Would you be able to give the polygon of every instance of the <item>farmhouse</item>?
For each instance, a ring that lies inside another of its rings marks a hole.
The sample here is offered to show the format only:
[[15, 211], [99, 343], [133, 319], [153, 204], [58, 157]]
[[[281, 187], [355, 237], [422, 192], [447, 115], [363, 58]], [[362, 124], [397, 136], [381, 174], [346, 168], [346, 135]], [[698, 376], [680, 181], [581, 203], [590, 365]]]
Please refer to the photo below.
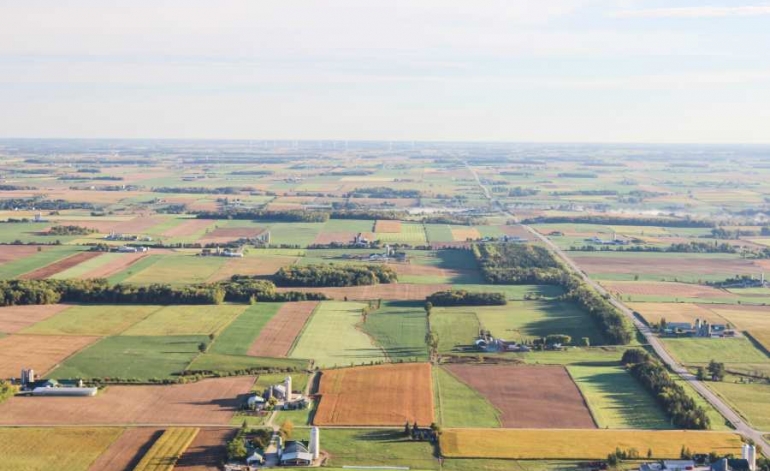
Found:
[[697, 318], [694, 325], [687, 322], [670, 322], [661, 327], [661, 334], [670, 337], [688, 337], [713, 338], [736, 337], [736, 332], [732, 329], [728, 328], [727, 324], [712, 324], [705, 320]]
[[525, 345], [493, 337], [489, 331], [481, 330], [477, 339], [474, 344], [478, 350], [489, 353], [494, 352], [527, 352], [532, 351], [530, 347]]

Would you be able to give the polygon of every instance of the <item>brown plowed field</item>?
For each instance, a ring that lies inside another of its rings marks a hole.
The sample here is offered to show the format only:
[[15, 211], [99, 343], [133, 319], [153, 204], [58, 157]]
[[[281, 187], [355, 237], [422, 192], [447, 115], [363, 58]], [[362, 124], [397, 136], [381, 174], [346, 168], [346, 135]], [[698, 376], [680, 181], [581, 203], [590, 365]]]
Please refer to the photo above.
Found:
[[155, 425], [159, 426], [200, 424], [227, 425], [240, 404], [244, 401], [254, 383], [255, 377], [242, 376], [202, 380], [196, 383], [162, 386], [110, 386], [93, 397], [74, 398], [68, 397], [14, 397], [0, 404], [0, 424], [53, 425], [72, 424], [75, 419], [79, 425], [118, 424]]
[[295, 339], [302, 329], [318, 304], [318, 301], [286, 302], [263, 328], [249, 349], [248, 355], [264, 357], [286, 357]]
[[67, 221], [63, 220], [58, 222], [62, 224], [69, 224], [96, 229], [101, 233], [108, 233], [113, 231], [117, 233], [130, 234], [137, 234], [142, 232], [149, 228], [158, 224], [164, 220], [160, 217], [144, 216], [138, 216], [132, 219], [124, 221], [95, 220], [93, 219], [85, 220]]
[[121, 254], [122, 256], [115, 260], [109, 262], [86, 273], [80, 277], [81, 279], [98, 278], [106, 278], [126, 269], [141, 259], [149, 255], [149, 253], [145, 252], [143, 253], [131, 253]]
[[[0, 264], [6, 263], [12, 261], [36, 254], [39, 246], [23, 245], [25, 246], [3, 245], [0, 248]], [[45, 251], [45, 248], [41, 249]]]
[[70, 356], [96, 341], [100, 337], [83, 336], [35, 335], [27, 335], [17, 334], [0, 338], [0, 378], [19, 377], [22, 367], [33, 368], [40, 376]]
[[401, 233], [401, 220], [376, 220], [374, 227], [374, 233]]
[[567, 429], [588, 429], [596, 427], [589, 410], [579, 390], [563, 366], [526, 366], [457, 364], [445, 367], [448, 371], [476, 390], [500, 411], [502, 426], [506, 428], [544, 428]]
[[693, 284], [670, 282], [642, 282], [620, 281], [601, 281], [601, 283], [608, 291], [622, 295], [657, 296], [666, 296], [688, 298], [727, 298], [737, 296], [727, 291], [711, 287]]
[[389, 300], [424, 300], [427, 296], [436, 292], [450, 289], [452, 285], [446, 284], [416, 284], [393, 283], [389, 284], [380, 284], [368, 286], [342, 287], [310, 288], [276, 288], [277, 292], [295, 291], [323, 293], [329, 297], [336, 300], [342, 300], [346, 297], [350, 300], [374, 300], [378, 299]]
[[44, 279], [66, 270], [86, 261], [102, 255], [102, 252], [96, 252], [86, 251], [75, 254], [43, 267], [22, 275], [18, 278], [25, 279]]
[[265, 228], [255, 227], [251, 228], [218, 228], [205, 234], [205, 235], [197, 241], [204, 244], [209, 243], [220, 243], [227, 242], [244, 238], [252, 238], [257, 236], [265, 231]]
[[345, 231], [341, 232], [322, 232], [317, 235], [313, 242], [315, 244], [328, 244], [336, 242], [337, 243], [352, 243], [354, 238], [358, 233], [353, 231]]
[[94, 461], [88, 471], [121, 470], [129, 470], [134, 468], [149, 449], [162, 433], [164, 429], [142, 427], [126, 429], [116, 441], [111, 444], [109, 448]]
[[30, 305], [16, 306], [0, 307], [0, 332], [9, 333], [16, 333], [36, 323], [44, 320], [56, 314], [69, 307], [63, 304], [51, 304], [47, 305]]
[[163, 232], [162, 236], [172, 237], [189, 236], [197, 233], [214, 224], [215, 221], [203, 219], [190, 219], [184, 221], [177, 225]]
[[740, 259], [707, 258], [697, 257], [674, 257], [666, 258], [662, 257], [620, 256], [608, 256], [576, 255], [572, 258], [582, 269], [589, 273], [618, 274], [649, 274], [669, 276], [673, 277], [677, 274], [700, 275], [711, 275], [717, 273], [761, 274], [762, 268], [750, 260]]
[[416, 363], [348, 368], [324, 371], [321, 377], [319, 394], [322, 396], [313, 420], [314, 425], [375, 426], [401, 426], [407, 421], [428, 424], [432, 423], [434, 410], [431, 366], [427, 363]]
[[226, 446], [226, 442], [232, 439], [237, 431], [229, 426], [228, 428], [202, 428], [199, 432], [194, 440], [181, 457], [174, 468], [175, 470], [202, 471], [213, 471], [221, 469], [220, 465], [227, 459]]

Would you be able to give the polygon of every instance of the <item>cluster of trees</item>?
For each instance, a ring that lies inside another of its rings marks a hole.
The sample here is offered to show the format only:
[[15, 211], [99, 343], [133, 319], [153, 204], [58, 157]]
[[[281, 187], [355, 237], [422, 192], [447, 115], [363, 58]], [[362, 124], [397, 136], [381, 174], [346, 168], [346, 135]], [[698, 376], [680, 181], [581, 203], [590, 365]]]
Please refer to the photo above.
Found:
[[201, 211], [195, 213], [197, 218], [202, 219], [226, 219], [249, 220], [264, 220], [286, 222], [326, 222], [329, 218], [329, 214], [324, 212], [293, 210], [274, 211], [272, 210], [233, 210], [229, 211]]
[[560, 178], [598, 178], [598, 174], [591, 172], [563, 172], [556, 175]]
[[518, 186], [513, 188], [508, 191], [508, 197], [524, 197], [537, 195], [540, 191], [539, 189], [531, 188], [526, 188]]
[[230, 186], [226, 187], [155, 187], [151, 190], [157, 193], [174, 193], [197, 194], [239, 194], [242, 192], [247, 192], [255, 190], [251, 187], [235, 187]]
[[371, 285], [382, 283], [391, 283], [397, 281], [397, 273], [387, 265], [345, 265], [327, 264], [323, 265], [291, 266], [282, 268], [272, 276], [272, 280], [279, 286], [296, 287], [341, 287]]
[[631, 340], [632, 334], [625, 318], [609, 301], [584, 284], [580, 277], [567, 271], [545, 248], [528, 244], [482, 244], [473, 246], [472, 250], [480, 266], [483, 275], [488, 283], [495, 284], [545, 284], [561, 286], [566, 292], [561, 299], [573, 301], [584, 309], [596, 320], [608, 342], [615, 344], [628, 344]]
[[322, 300], [327, 298], [321, 293], [276, 292], [274, 284], [270, 281], [244, 277], [234, 276], [231, 280], [208, 284], [202, 284], [174, 287], [164, 284], [154, 284], [146, 286], [122, 285], [110, 285], [106, 279], [66, 280], [0, 280], [0, 306], [18, 305], [51, 304], [63, 302], [114, 304], [220, 304], [225, 301], [236, 302]]
[[[713, 381], [723, 381], [724, 377], [726, 373], [726, 369], [725, 364], [721, 362], [717, 362], [712, 359], [709, 363], [706, 368], [698, 367], [696, 376], [699, 380], [703, 381], [707, 379], [711, 379]], [[706, 374], [708, 371], [708, 375]]]
[[98, 232], [96, 229], [90, 228], [74, 225], [57, 225], [50, 228], [45, 234], [51, 236], [61, 236], [82, 235], [86, 235]]
[[657, 362], [645, 351], [638, 349], [629, 349], [624, 354], [621, 361], [626, 365], [628, 370], [656, 399], [677, 428], [703, 430], [710, 428], [710, 421], [704, 409], [695, 402], [685, 391], [683, 387], [671, 378], [664, 366]]
[[17, 386], [12, 384], [9, 382], [4, 380], [0, 380], [0, 403], [9, 398], [13, 396], [18, 390]]
[[0, 191], [18, 191], [31, 190], [35, 190], [38, 188], [30, 186], [14, 185], [7, 184], [3, 184], [1, 185], [0, 186]]
[[505, 295], [501, 293], [491, 292], [469, 292], [465, 290], [448, 290], [436, 292], [426, 298], [427, 302], [432, 306], [475, 306], [498, 305], [506, 305], [507, 301]]
[[396, 189], [388, 187], [370, 187], [368, 188], [357, 188], [348, 194], [349, 197], [356, 198], [360, 198], [364, 197], [385, 199], [400, 198], [419, 198], [421, 195], [421, 191], [414, 189]]
[[378, 219], [383, 220], [399, 220], [402, 216], [394, 211], [371, 210], [361, 209], [356, 209], [354, 210], [339, 210], [333, 211], [329, 214], [330, 219], [341, 219], [364, 220], [374, 220]]
[[547, 223], [572, 224], [622, 225], [664, 227], [697, 228], [714, 228], [714, 222], [708, 220], [687, 218], [681, 219], [658, 218], [652, 217], [620, 217], [597, 215], [582, 215], [580, 216], [544, 216], [526, 219], [521, 222], [524, 224], [543, 224]]
[[[599, 250], [604, 251], [633, 252], [677, 253], [724, 253], [733, 254], [738, 253], [738, 249], [733, 245], [726, 243], [719, 243], [715, 240], [713, 243], [692, 241], [687, 243], [676, 243], [665, 247], [655, 246], [644, 246], [640, 245], [604, 247]], [[584, 246], [580, 250], [593, 251], [598, 250], [593, 246]]]
[[73, 202], [60, 199], [54, 200], [50, 200], [36, 197], [34, 198], [18, 198], [4, 199], [0, 201], [0, 210], [13, 210], [17, 209], [24, 210], [56, 210], [79, 209], [93, 209], [97, 208], [92, 203], [82, 202]]
[[761, 235], [769, 235], [763, 232], [764, 227], [762, 231], [758, 231], [751, 229], [744, 229], [738, 228], [732, 229], [728, 229], [724, 227], [719, 227], [711, 230], [711, 237], [719, 239], [738, 239], [742, 237], [755, 237]]

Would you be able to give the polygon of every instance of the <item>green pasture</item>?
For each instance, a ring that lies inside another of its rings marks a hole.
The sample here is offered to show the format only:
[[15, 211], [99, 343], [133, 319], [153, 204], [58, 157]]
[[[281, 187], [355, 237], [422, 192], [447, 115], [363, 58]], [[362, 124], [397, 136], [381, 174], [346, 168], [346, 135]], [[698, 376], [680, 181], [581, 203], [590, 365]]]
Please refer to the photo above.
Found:
[[503, 293], [506, 297], [508, 301], [522, 301], [528, 294], [537, 296], [545, 300], [552, 299], [562, 295], [564, 291], [561, 287], [550, 285], [499, 285], [477, 284], [455, 284], [452, 288], [464, 290], [471, 292], [490, 292]]
[[230, 355], [211, 352], [207, 352], [197, 356], [189, 365], [185, 365], [189, 371], [210, 371], [229, 372], [253, 369], [269, 369], [274, 368], [287, 369], [297, 369], [299, 370], [307, 368], [308, 364], [307, 360], [301, 359], [279, 358], [257, 357], [242, 355]]
[[480, 324], [474, 310], [467, 308], [433, 308], [430, 320], [431, 329], [438, 337], [438, 350], [442, 353], [457, 353], [462, 352], [475, 351], [473, 344], [477, 338], [480, 328]]
[[426, 234], [423, 225], [420, 223], [402, 223], [400, 233], [394, 233], [378, 232], [374, 234], [375, 239], [379, 240], [383, 243], [398, 243], [416, 245], [423, 245], [427, 243]]
[[74, 305], [51, 317], [27, 328], [22, 332], [29, 334], [56, 335], [76, 335], [107, 336], [119, 334], [163, 307], [152, 305]]
[[315, 365], [322, 367], [344, 366], [387, 360], [385, 353], [368, 335], [360, 330], [362, 319], [361, 311], [367, 304], [350, 302], [325, 301], [320, 303], [306, 325], [296, 344], [290, 353], [291, 358], [305, 358], [315, 360]]
[[452, 226], [445, 224], [425, 224], [425, 229], [427, 241], [431, 243], [453, 242], [454, 240], [451, 230]]
[[374, 220], [335, 219], [329, 219], [323, 224], [322, 233], [347, 232], [373, 232]]
[[[0, 265], [0, 279], [11, 279], [51, 264], [57, 261], [81, 251], [82, 249], [78, 247], [62, 246], [49, 246], [40, 248], [42, 250], [33, 254], [33, 255], [11, 261]], [[0, 250], [4, 250], [1, 246]]]
[[433, 453], [433, 446], [427, 442], [417, 442], [406, 437], [401, 429], [364, 429], [331, 428], [321, 430], [323, 449], [331, 456], [326, 464], [333, 467], [348, 466], [355, 470], [355, 466], [393, 467], [406, 467], [416, 470], [439, 470], [439, 464]]
[[58, 379], [89, 378], [127, 378], [145, 380], [153, 378], [161, 379], [174, 377], [175, 373], [182, 372], [199, 353], [198, 344], [209, 341], [206, 335], [191, 335], [189, 336], [150, 336], [146, 337], [128, 336], [118, 336], [106, 338], [65, 360], [63, 364], [47, 376]]
[[150, 255], [140, 259], [125, 269], [107, 278], [108, 282], [111, 284], [116, 284], [123, 283], [134, 275], [139, 273], [147, 269], [165, 257], [165, 255]]
[[57, 242], [66, 243], [79, 236], [47, 236], [40, 233], [56, 223], [51, 222], [9, 223], [0, 222], [0, 243], [4, 244], [13, 243], [19, 241], [26, 244], [32, 242], [46, 244]]
[[289, 245], [297, 245], [301, 247], [305, 247], [313, 242], [317, 235], [321, 232], [325, 223], [316, 223], [294, 222], [293, 223], [260, 221], [260, 225], [268, 228], [271, 234], [271, 245], [278, 245], [284, 244]]
[[599, 428], [609, 428], [626, 429], [630, 428], [645, 429], [672, 429], [670, 422], [653, 398], [636, 379], [631, 376], [622, 366], [571, 366], [567, 369], [581, 391]]
[[164, 307], [154, 312], [148, 317], [134, 325], [124, 332], [124, 335], [133, 336], [158, 336], [210, 334], [217, 334], [232, 321], [235, 317], [244, 312], [247, 306], [238, 304], [222, 304], [220, 305], [177, 305]]
[[725, 381], [723, 382], [707, 382], [708, 386], [729, 402], [752, 426], [761, 430], [770, 430], [770, 384], [763, 384], [759, 383], [745, 384]]
[[427, 331], [427, 325], [423, 302], [393, 301], [384, 303], [381, 308], [369, 314], [365, 323], [361, 325], [362, 330], [373, 338], [391, 360], [404, 359], [427, 360], [428, 354], [425, 342], [425, 335]]
[[103, 253], [103, 254], [83, 262], [75, 266], [49, 277], [52, 279], [64, 279], [81, 278], [92, 270], [99, 268], [126, 255], [121, 253]]
[[230, 355], [246, 355], [250, 347], [265, 325], [278, 311], [283, 303], [260, 303], [249, 306], [217, 336], [211, 348], [211, 352]]
[[748, 364], [770, 364], [770, 359], [758, 349], [747, 338], [726, 338], [722, 339], [702, 338], [681, 338], [677, 339], [664, 339], [664, 344], [667, 350], [683, 364], [697, 366], [704, 366], [712, 360], [725, 363], [728, 368]]
[[178, 255], [164, 255], [148, 266], [140, 271], [136, 265], [129, 268], [134, 270], [134, 274], [122, 281], [126, 283], [141, 284], [163, 283], [168, 284], [186, 284], [203, 283], [226, 263], [227, 259], [223, 257], [200, 257], [192, 255]]
[[435, 416], [438, 424], [447, 428], [476, 427], [487, 427], [491, 428], [500, 427], [499, 411], [485, 398], [477, 391], [469, 386], [441, 367], [434, 367], [432, 371], [433, 375]]

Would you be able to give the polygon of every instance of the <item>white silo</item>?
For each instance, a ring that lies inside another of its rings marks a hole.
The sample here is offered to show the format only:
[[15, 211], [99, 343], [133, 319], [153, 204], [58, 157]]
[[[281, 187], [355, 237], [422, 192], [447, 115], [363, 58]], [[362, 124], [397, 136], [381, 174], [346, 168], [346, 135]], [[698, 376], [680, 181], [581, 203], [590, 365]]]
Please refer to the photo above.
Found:
[[742, 458], [748, 461], [749, 471], [756, 471], [756, 450], [755, 446], [748, 444], [744, 444], [742, 447]]
[[309, 447], [309, 451], [312, 455], [314, 460], [318, 459], [320, 455], [320, 431], [317, 426], [313, 426], [311, 429]]
[[284, 383], [286, 391], [285, 394], [285, 401], [287, 402], [291, 402], [292, 398], [292, 380], [291, 376], [287, 376]]

